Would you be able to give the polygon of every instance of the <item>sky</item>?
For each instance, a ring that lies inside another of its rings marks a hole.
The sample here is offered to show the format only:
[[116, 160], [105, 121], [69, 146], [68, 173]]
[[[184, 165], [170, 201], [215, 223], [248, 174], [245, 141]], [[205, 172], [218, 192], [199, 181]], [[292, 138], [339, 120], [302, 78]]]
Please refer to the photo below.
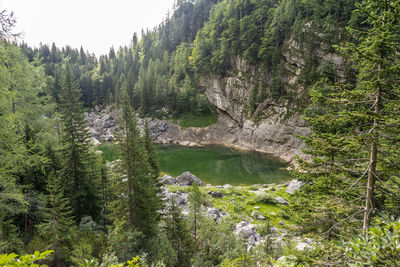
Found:
[[137, 32], [139, 37], [142, 29], [151, 29], [160, 24], [167, 15], [168, 10], [172, 10], [174, 0], [0, 0], [0, 10], [4, 10], [13, 11], [17, 21], [15, 32], [22, 32], [22, 38], [28, 45], [37, 47], [41, 43], [50, 45], [54, 42], [59, 47], [67, 45], [76, 48], [82, 47], [86, 50], [97, 55], [108, 53], [111, 46], [117, 49], [121, 46], [129, 44], [134, 32]]

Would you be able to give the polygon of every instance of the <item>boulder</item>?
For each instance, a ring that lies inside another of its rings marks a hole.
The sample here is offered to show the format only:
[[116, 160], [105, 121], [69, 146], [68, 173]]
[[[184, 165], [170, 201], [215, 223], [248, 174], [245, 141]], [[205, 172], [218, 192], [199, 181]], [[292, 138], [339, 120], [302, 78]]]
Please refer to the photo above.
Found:
[[219, 191], [213, 191], [215, 192], [211, 192], [211, 196], [215, 198], [222, 198], [223, 197], [223, 193]]
[[297, 191], [301, 189], [301, 187], [303, 187], [305, 183], [301, 181], [294, 179], [296, 180], [292, 180], [289, 184], [286, 190], [286, 192], [290, 194], [294, 194]]
[[277, 204], [283, 205], [287, 205], [289, 204], [288, 201], [281, 197], [276, 197], [275, 200]]
[[221, 214], [219, 210], [220, 209], [210, 207], [210, 208], [207, 209], [206, 214], [207, 216], [211, 218], [215, 221], [218, 222], [221, 216]]
[[175, 185], [177, 184], [177, 180], [173, 177], [169, 175], [164, 175], [161, 179], [160, 177], [160, 182], [166, 185]]
[[242, 221], [236, 225], [234, 233], [237, 235], [238, 235], [245, 239], [253, 239], [257, 242], [259, 242], [262, 240], [261, 236], [257, 233], [255, 229], [255, 225], [249, 223], [245, 221]]
[[179, 205], [184, 205], [186, 204], [188, 200], [188, 196], [186, 196], [187, 194], [178, 193], [168, 192], [166, 196], [167, 199], [169, 200], [174, 199], [176, 204]]
[[190, 186], [195, 182], [200, 186], [204, 186], [203, 182], [197, 177], [189, 172], [185, 172], [176, 178], [177, 182], [180, 186]]
[[257, 211], [253, 211], [251, 214], [251, 218], [252, 217], [255, 219], [265, 221], [266, 219], [261, 213]]
[[226, 184], [222, 187], [225, 189], [232, 188], [232, 185], [228, 184]]

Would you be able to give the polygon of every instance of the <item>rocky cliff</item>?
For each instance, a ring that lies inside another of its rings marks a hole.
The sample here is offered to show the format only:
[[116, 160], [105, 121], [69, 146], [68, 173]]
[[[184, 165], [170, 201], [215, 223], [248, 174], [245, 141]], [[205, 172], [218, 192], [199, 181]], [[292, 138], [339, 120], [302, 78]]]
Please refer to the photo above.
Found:
[[[290, 163], [296, 155], [306, 157], [302, 152], [304, 145], [299, 137], [311, 133], [301, 118], [301, 111], [298, 107], [308, 101], [307, 89], [298, 81], [304, 68], [304, 63], [302, 45], [293, 40], [288, 40], [282, 53], [285, 58], [284, 73], [280, 78], [283, 88], [283, 92], [291, 97], [283, 97], [278, 100], [271, 97], [272, 93], [271, 75], [267, 73], [260, 67], [250, 65], [239, 57], [231, 60], [232, 69], [226, 77], [210, 76], [199, 83], [199, 85], [206, 95], [208, 99], [216, 108], [219, 114], [218, 123], [204, 128], [191, 128], [183, 129], [171, 122], [152, 119], [148, 119], [150, 128], [153, 134], [155, 142], [160, 144], [173, 143], [188, 145], [219, 144], [245, 150], [253, 150], [268, 153]], [[87, 114], [91, 130], [97, 141], [108, 141], [113, 138], [112, 133], [117, 128], [112, 118], [117, 116], [107, 111], [96, 115]], [[336, 77], [343, 78], [343, 59], [334, 54], [325, 51], [321, 48], [316, 53], [320, 67], [328, 62], [335, 71]], [[255, 103], [254, 111], [250, 111], [249, 105], [252, 95], [261, 90], [265, 96], [260, 103]], [[144, 121], [140, 118], [138, 126], [144, 126]]]

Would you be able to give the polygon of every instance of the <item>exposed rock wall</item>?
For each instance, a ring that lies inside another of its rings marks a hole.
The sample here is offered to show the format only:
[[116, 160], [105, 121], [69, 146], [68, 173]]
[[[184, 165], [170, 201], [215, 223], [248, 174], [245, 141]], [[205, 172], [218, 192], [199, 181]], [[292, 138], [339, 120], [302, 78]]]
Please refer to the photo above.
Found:
[[[307, 157], [301, 152], [305, 144], [297, 137], [306, 135], [310, 133], [296, 108], [301, 99], [307, 97], [306, 91], [298, 81], [301, 72], [304, 67], [304, 60], [302, 56], [302, 46], [293, 40], [285, 41], [283, 53], [285, 60], [285, 75], [280, 78], [285, 86], [284, 91], [292, 96], [289, 100], [272, 101], [268, 96], [262, 103], [257, 103], [258, 107], [251, 115], [249, 111], [249, 101], [254, 90], [265, 90], [267, 97], [270, 93], [271, 75], [267, 73], [263, 73], [261, 68], [250, 65], [239, 57], [232, 59], [231, 64], [233, 68], [227, 77], [210, 76], [199, 84], [209, 100], [219, 110], [219, 121], [214, 125], [202, 128], [194, 128], [182, 129], [178, 126], [168, 121], [148, 119], [150, 128], [156, 143], [177, 143], [185, 145], [219, 144], [246, 150], [252, 150], [269, 153], [290, 163], [296, 155]], [[98, 141], [107, 141], [113, 138], [112, 132], [117, 129], [112, 119], [117, 116], [108, 110], [98, 115], [87, 114], [92, 133]], [[338, 78], [343, 79], [343, 59], [337, 55], [322, 51], [317, 51], [318, 60], [321, 64], [327, 61], [331, 62]], [[139, 126], [144, 127], [144, 120], [139, 118]]]

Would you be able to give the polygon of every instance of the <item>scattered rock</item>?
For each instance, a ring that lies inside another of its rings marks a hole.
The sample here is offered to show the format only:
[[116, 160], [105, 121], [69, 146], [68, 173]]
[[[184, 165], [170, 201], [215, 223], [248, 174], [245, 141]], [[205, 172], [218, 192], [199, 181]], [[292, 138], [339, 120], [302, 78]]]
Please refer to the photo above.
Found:
[[286, 190], [286, 192], [290, 194], [294, 194], [295, 192], [299, 190], [303, 187], [305, 183], [301, 181], [294, 179], [296, 180], [292, 180], [289, 184]]
[[211, 218], [215, 221], [218, 222], [221, 216], [221, 214], [219, 210], [220, 209], [210, 207], [210, 208], [207, 209], [206, 214], [207, 216]]
[[255, 207], [252, 208], [258, 210], [261, 208], [259, 206], [255, 206]]
[[289, 204], [288, 201], [281, 197], [276, 197], [275, 200], [277, 204], [283, 205], [287, 205]]
[[245, 221], [242, 221], [236, 225], [234, 232], [237, 235], [245, 239], [247, 239], [248, 250], [249, 250], [254, 246], [259, 244], [263, 241], [261, 235], [256, 232], [255, 227], [254, 225], [249, 223]]
[[281, 221], [279, 223], [280, 227], [281, 226], [285, 225], [285, 222]]
[[185, 205], [187, 203], [188, 199], [188, 194], [186, 194], [178, 192], [177, 193], [169, 192], [167, 191], [166, 199], [167, 198], [169, 200], [174, 199], [176, 204], [179, 205]]
[[95, 146], [97, 146], [101, 144], [101, 142], [97, 139], [94, 137], [92, 139], [92, 144]]
[[195, 182], [200, 186], [204, 186], [203, 182], [197, 177], [189, 172], [185, 172], [176, 178], [177, 182], [180, 186], [190, 186]]
[[253, 211], [251, 214], [251, 218], [252, 217], [258, 220], [262, 220], [265, 221], [266, 219], [261, 213], [257, 211]]
[[235, 199], [233, 197], [231, 200], [230, 198], [230, 203], [234, 203], [235, 201]]
[[164, 175], [161, 179], [160, 177], [160, 182], [166, 185], [175, 185], [177, 184], [177, 180], [173, 177], [169, 175]]
[[229, 184], [226, 184], [222, 187], [225, 189], [231, 188], [233, 186]]
[[294, 267], [296, 263], [296, 256], [292, 255], [288, 255], [290, 256], [283, 256], [279, 258], [273, 266], [275, 267], [279, 267], [283, 266], [288, 267]]
[[219, 191], [213, 191], [215, 192], [211, 192], [211, 196], [215, 198], [222, 198], [223, 197], [223, 193]]

